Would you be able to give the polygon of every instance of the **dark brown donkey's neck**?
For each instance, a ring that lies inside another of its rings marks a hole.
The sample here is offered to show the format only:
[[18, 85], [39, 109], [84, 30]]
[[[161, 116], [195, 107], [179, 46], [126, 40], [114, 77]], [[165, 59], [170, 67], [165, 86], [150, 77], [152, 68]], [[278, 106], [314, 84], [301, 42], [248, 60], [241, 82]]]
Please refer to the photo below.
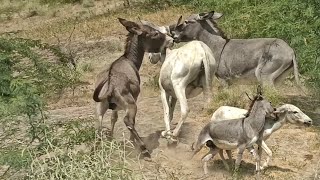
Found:
[[245, 120], [245, 124], [250, 124], [251, 128], [257, 133], [261, 131], [263, 128], [265, 123], [265, 119], [266, 113], [264, 110], [262, 105], [261, 102], [256, 102], [253, 106], [251, 110], [250, 114]]
[[132, 61], [135, 66], [137, 69], [138, 70], [140, 69], [144, 55], [144, 49], [142, 40], [139, 39], [139, 36], [132, 33], [130, 33], [129, 35], [128, 33], [127, 41], [125, 49], [124, 57], [125, 57], [131, 61]]

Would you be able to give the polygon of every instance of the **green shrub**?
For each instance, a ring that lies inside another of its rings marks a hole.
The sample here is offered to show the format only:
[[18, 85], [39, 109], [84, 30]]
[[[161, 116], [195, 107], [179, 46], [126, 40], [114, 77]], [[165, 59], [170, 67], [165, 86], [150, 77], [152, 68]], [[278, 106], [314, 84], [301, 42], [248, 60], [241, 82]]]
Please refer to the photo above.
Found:
[[[37, 134], [41, 133], [43, 134], [46, 128], [41, 126], [44, 119], [43, 111], [47, 99], [59, 97], [63, 90], [70, 87], [74, 87], [79, 81], [79, 75], [76, 71], [72, 70], [69, 60], [70, 58], [61, 51], [59, 47], [53, 46], [37, 41], [26, 39], [16, 38], [10, 39], [4, 38], [0, 38], [0, 118], [1, 122], [8, 120], [16, 120], [15, 116], [26, 116], [30, 127], [29, 132], [33, 139], [35, 138], [39, 138]], [[41, 115], [41, 117], [36, 117], [37, 115]]]

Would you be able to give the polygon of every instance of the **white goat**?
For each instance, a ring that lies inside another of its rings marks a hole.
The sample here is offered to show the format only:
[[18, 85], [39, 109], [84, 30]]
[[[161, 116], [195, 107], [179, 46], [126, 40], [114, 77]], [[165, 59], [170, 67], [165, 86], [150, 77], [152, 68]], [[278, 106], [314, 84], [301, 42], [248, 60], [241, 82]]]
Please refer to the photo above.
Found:
[[[266, 161], [261, 168], [262, 169], [267, 168], [272, 157], [272, 152], [268, 147], [264, 141], [268, 139], [271, 135], [273, 133], [279, 129], [287, 122], [294, 124], [307, 125], [311, 125], [312, 123], [312, 119], [310, 118], [297, 107], [291, 104], [285, 104], [275, 109], [279, 112], [285, 112], [283, 113], [279, 113], [283, 115], [279, 117], [277, 121], [269, 120], [266, 121], [264, 127], [262, 146], [263, 149], [266, 153], [268, 157], [267, 157]], [[211, 121], [218, 121], [229, 120], [239, 118], [243, 118], [247, 112], [247, 110], [239, 108], [228, 106], [221, 106], [214, 112], [212, 116]], [[232, 152], [228, 151], [227, 152], [229, 159], [231, 159], [231, 153]], [[223, 160], [224, 158], [222, 152], [220, 152], [220, 155]]]

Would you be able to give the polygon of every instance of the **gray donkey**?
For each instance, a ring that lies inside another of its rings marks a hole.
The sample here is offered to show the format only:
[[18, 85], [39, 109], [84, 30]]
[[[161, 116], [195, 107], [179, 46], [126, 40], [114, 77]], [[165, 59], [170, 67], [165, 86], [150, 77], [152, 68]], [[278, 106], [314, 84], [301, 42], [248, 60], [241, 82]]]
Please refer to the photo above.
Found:
[[182, 15], [175, 26], [177, 27], [170, 26], [170, 30], [174, 37], [174, 42], [185, 42], [193, 40], [197, 40], [202, 41], [210, 47], [218, 64], [218, 68], [215, 75], [226, 84], [232, 78], [241, 78], [257, 80], [265, 85], [269, 85], [274, 86], [275, 82], [279, 81], [288, 74], [289, 71], [293, 68], [296, 82], [299, 86], [298, 70], [296, 58], [294, 51], [285, 41], [277, 38], [265, 38], [243, 39], [228, 39], [217, 25], [216, 20], [220, 18], [223, 14], [212, 11], [208, 13], [193, 14], [184, 21], [182, 23]]
[[161, 52], [165, 48], [173, 45], [173, 39], [170, 37], [147, 25], [140, 25], [134, 22], [119, 18], [120, 23], [129, 31], [126, 42], [125, 51], [123, 55], [111, 64], [111, 65], [108, 69], [101, 72], [98, 76], [96, 83], [96, 87], [94, 91], [93, 98], [97, 103], [97, 114], [99, 117], [97, 127], [101, 132], [103, 116], [108, 109], [112, 109], [111, 124], [111, 138], [114, 130], [114, 126], [118, 118], [118, 110], [125, 110], [126, 114], [123, 120], [127, 127], [131, 133], [130, 140], [136, 140], [138, 146], [142, 149], [142, 154], [146, 157], [150, 157], [150, 154], [146, 148], [144, 142], [142, 141], [135, 128], [135, 118], [137, 111], [136, 101], [140, 92], [140, 80], [139, 71], [145, 52]]
[[[267, 118], [275, 118], [274, 109], [269, 102], [263, 99], [260, 88], [259, 87], [258, 93], [253, 100], [247, 113], [246, 118], [242, 118], [225, 121], [212, 121], [207, 124], [201, 131], [195, 144], [195, 148], [194, 155], [201, 150], [202, 147], [206, 144], [211, 150], [202, 158], [203, 164], [204, 173], [206, 176], [208, 172], [207, 167], [207, 161], [214, 157], [219, 151], [223, 150], [227, 150], [238, 149], [238, 155], [235, 164], [235, 170], [238, 170], [241, 162], [243, 152], [246, 148], [251, 147], [254, 143], [258, 143], [258, 152], [257, 154], [253, 148], [256, 164], [256, 169], [259, 176], [260, 166], [260, 158], [262, 151], [261, 147], [264, 127], [266, 117]], [[224, 160], [223, 162], [227, 169], [229, 167]]]

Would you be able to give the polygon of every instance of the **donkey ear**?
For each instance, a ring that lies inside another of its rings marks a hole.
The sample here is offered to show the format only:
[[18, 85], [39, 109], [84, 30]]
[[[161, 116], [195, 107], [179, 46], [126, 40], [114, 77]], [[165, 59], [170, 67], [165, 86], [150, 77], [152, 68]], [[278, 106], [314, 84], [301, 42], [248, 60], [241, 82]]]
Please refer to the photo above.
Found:
[[214, 15], [214, 11], [210, 11], [212, 12], [204, 13], [199, 13], [199, 20], [205, 20], [209, 19]]
[[211, 12], [204, 13], [200, 13], [199, 16], [199, 20], [205, 20], [210, 19], [215, 20], [220, 18], [224, 15], [222, 13], [218, 13], [218, 12], [211, 11]]
[[216, 19], [220, 19], [223, 15], [222, 13], [214, 12], [213, 17], [212, 15], [211, 19], [216, 20]]
[[289, 111], [287, 110], [277, 110], [272, 112], [275, 114], [281, 114]]
[[180, 25], [182, 20], [182, 14], [178, 20], [177, 25], [176, 23], [176, 27]]
[[118, 18], [119, 22], [130, 32], [135, 34], [140, 35], [143, 33], [140, 27], [137, 23], [123, 19], [124, 18]]

